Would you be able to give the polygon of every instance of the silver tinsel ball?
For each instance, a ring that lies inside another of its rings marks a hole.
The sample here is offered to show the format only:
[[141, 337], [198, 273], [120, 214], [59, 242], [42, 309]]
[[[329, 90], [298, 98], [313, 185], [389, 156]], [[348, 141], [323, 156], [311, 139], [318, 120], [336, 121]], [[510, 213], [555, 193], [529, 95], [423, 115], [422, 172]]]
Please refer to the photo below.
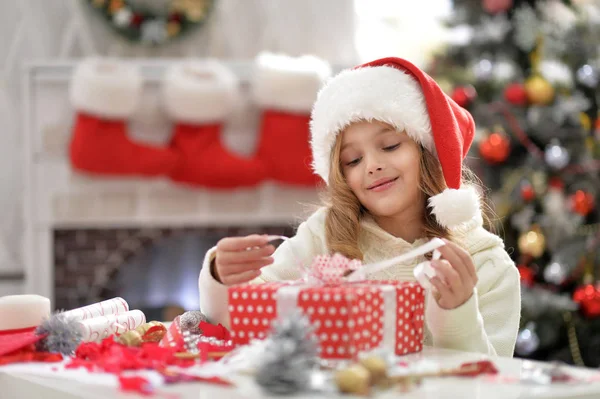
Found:
[[577, 81], [581, 84], [589, 88], [595, 88], [598, 86], [600, 79], [600, 75], [597, 69], [591, 66], [586, 64], [577, 70], [576, 75]]
[[472, 68], [473, 73], [475, 77], [478, 81], [488, 81], [492, 79], [493, 75], [494, 66], [491, 60], [484, 58], [475, 63]]
[[66, 355], [72, 355], [82, 341], [83, 337], [80, 328], [80, 324], [71, 318], [65, 316], [60, 312], [52, 315], [38, 326], [35, 332], [38, 335], [48, 335], [36, 344], [36, 349], [40, 351], [59, 353]]
[[548, 165], [554, 169], [558, 170], [562, 169], [568, 165], [570, 160], [570, 156], [566, 148], [562, 147], [558, 141], [552, 139], [552, 142], [546, 147], [545, 152], [545, 160]]
[[200, 311], [188, 311], [181, 315], [179, 320], [182, 331], [188, 331], [193, 334], [201, 334], [199, 327], [200, 322], [206, 322], [208, 321], [205, 315]]
[[540, 344], [540, 340], [536, 332], [536, 324], [533, 322], [529, 322], [523, 329], [519, 331], [516, 342], [515, 351], [518, 355], [525, 356], [530, 355], [538, 349]]

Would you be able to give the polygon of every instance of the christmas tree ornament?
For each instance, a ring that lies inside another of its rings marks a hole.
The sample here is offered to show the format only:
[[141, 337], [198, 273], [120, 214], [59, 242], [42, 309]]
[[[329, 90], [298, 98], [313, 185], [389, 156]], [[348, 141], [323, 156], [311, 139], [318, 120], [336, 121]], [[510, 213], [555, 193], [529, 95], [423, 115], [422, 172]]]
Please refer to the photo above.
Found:
[[331, 67], [326, 61], [312, 56], [292, 57], [264, 52], [258, 55], [255, 61], [255, 74], [253, 78], [252, 91], [253, 100], [261, 110], [261, 120], [257, 156], [265, 166], [268, 178], [284, 184], [311, 187], [319, 183], [320, 179], [311, 169], [312, 159], [310, 132], [310, 120], [312, 107], [322, 86], [331, 75]]
[[536, 214], [535, 208], [531, 205], [527, 205], [522, 210], [513, 213], [510, 217], [511, 225], [515, 228], [521, 233], [528, 230], [531, 227], [533, 219]]
[[230, 152], [222, 142], [223, 127], [227, 119], [233, 112], [240, 97], [238, 82], [236, 76], [223, 64], [214, 60], [185, 60], [172, 65], [167, 69], [162, 88], [162, 98], [168, 115], [175, 125], [170, 149], [180, 155], [181, 160], [169, 174], [171, 180], [183, 185], [195, 187], [199, 186], [217, 189], [226, 189], [256, 186], [265, 180], [266, 172], [264, 163], [256, 157], [246, 157]]
[[188, 331], [193, 334], [203, 334], [199, 327], [201, 322], [208, 322], [208, 320], [204, 314], [200, 311], [188, 311], [180, 316], [179, 320], [180, 326], [182, 331]]
[[523, 106], [527, 105], [528, 99], [527, 92], [523, 84], [519, 83], [512, 83], [505, 88], [504, 93], [504, 98], [511, 104], [519, 106]]
[[600, 80], [600, 74], [597, 68], [595, 68], [590, 65], [586, 64], [579, 68], [576, 72], [576, 78], [578, 83], [588, 88], [593, 89], [598, 87]]
[[464, 108], [468, 107], [477, 97], [477, 93], [474, 87], [470, 85], [461, 86], [457, 87], [452, 91], [451, 98], [459, 105]]
[[36, 335], [45, 335], [44, 339], [37, 342], [36, 349], [40, 351], [56, 353], [60, 353], [64, 355], [72, 355], [83, 340], [83, 335], [78, 321], [72, 318], [66, 317], [63, 313], [57, 312], [45, 320], [36, 328]]
[[479, 149], [480, 153], [485, 160], [492, 164], [498, 164], [504, 162], [508, 157], [510, 153], [510, 141], [504, 134], [497, 132], [493, 132], [485, 139], [479, 143]]
[[489, 59], [484, 58], [478, 61], [473, 65], [472, 70], [474, 76], [477, 81], [482, 82], [486, 82], [490, 81], [493, 77], [494, 66], [493, 62]]
[[545, 281], [558, 286], [562, 285], [568, 278], [569, 271], [567, 266], [557, 261], [555, 261], [548, 264], [544, 270], [544, 279]]
[[555, 91], [552, 85], [545, 79], [539, 75], [533, 75], [526, 80], [524, 85], [526, 90], [528, 99], [530, 103], [540, 105], [547, 105], [551, 103], [554, 99]]
[[520, 193], [521, 197], [525, 202], [529, 202], [534, 200], [536, 195], [532, 184], [527, 181], [526, 181], [521, 184], [520, 189]]
[[485, 11], [492, 14], [502, 13], [508, 11], [513, 5], [513, 0], [482, 0], [482, 6]]
[[336, 371], [334, 378], [336, 385], [340, 392], [364, 396], [370, 395], [371, 389], [371, 374], [367, 368], [360, 364], [353, 364], [348, 367]]
[[528, 255], [534, 258], [538, 258], [544, 253], [545, 249], [545, 239], [544, 235], [539, 226], [534, 224], [529, 231], [525, 232], [519, 236], [518, 243], [518, 247], [520, 252], [525, 255]]
[[518, 265], [517, 269], [520, 275], [520, 279], [522, 284], [524, 284], [528, 286], [532, 286], [534, 282], [535, 278], [535, 272], [529, 267], [525, 265]]
[[544, 154], [544, 158], [547, 164], [552, 168], [556, 170], [560, 170], [564, 168], [569, 164], [570, 160], [570, 155], [567, 149], [560, 145], [560, 142], [556, 139], [552, 139], [550, 143], [546, 146]]
[[388, 378], [387, 374], [388, 366], [386, 360], [379, 356], [373, 356], [363, 357], [365, 358], [360, 359], [359, 364], [369, 371], [370, 379], [370, 384], [377, 385], [383, 382]]
[[578, 190], [570, 196], [569, 200], [571, 209], [575, 212], [582, 216], [586, 216], [594, 209], [595, 205], [595, 200], [594, 196], [590, 193], [583, 190]]
[[589, 318], [600, 317], [600, 285], [594, 284], [586, 284], [576, 289], [573, 295], [573, 300], [578, 303], [580, 307], [582, 312], [585, 316]]
[[540, 345], [540, 341], [539, 337], [536, 332], [536, 323], [531, 321], [530, 321], [518, 333], [515, 347], [515, 351], [517, 355], [524, 356], [528, 356], [532, 354], [539, 349]]

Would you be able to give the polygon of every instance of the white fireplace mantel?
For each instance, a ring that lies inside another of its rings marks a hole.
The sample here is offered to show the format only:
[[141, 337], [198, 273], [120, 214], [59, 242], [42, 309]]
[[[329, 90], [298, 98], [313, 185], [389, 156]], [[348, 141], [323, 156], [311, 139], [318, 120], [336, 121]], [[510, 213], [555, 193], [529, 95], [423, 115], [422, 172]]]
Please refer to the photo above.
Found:
[[[24, 209], [25, 235], [24, 239], [25, 291], [53, 298], [53, 265], [52, 238], [53, 230], [59, 228], [167, 227], [190, 226], [244, 226], [295, 223], [312, 210], [318, 199], [316, 189], [296, 188], [267, 182], [254, 189], [217, 191], [179, 187], [164, 179], [153, 180], [96, 178], [83, 175], [72, 170], [67, 159], [67, 147], [70, 139], [74, 113], [68, 101], [68, 86], [75, 62], [31, 64], [26, 69], [23, 87], [23, 103], [22, 126], [24, 149]], [[167, 119], [162, 108], [159, 93], [161, 78], [169, 64], [177, 60], [146, 61], [136, 60], [145, 79], [143, 99], [139, 110], [131, 122], [132, 133], [136, 139], [151, 143], [168, 143], [172, 125]], [[259, 111], [252, 103], [247, 94], [252, 64], [231, 62], [227, 64], [239, 76], [243, 97], [240, 106], [224, 128], [223, 141], [229, 149], [242, 155], [250, 155], [255, 151], [259, 127]]]

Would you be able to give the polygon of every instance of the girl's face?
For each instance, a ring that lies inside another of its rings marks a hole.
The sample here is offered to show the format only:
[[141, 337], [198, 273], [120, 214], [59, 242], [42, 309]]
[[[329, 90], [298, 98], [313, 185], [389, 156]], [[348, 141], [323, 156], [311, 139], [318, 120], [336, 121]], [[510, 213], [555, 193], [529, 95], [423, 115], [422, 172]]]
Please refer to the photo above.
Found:
[[342, 171], [346, 179], [348, 185], [364, 207], [375, 217], [389, 217], [402, 216], [409, 219], [423, 212], [423, 200], [419, 186], [420, 166], [420, 152], [417, 144], [404, 132], [398, 132], [389, 125], [381, 122], [359, 122], [351, 125], [342, 132], [342, 138], [340, 158]]

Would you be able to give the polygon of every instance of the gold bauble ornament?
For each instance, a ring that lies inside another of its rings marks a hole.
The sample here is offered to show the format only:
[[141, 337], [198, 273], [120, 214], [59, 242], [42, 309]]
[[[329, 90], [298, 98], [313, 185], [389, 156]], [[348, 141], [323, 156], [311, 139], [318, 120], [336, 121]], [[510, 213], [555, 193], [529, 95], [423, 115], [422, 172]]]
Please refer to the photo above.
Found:
[[335, 372], [335, 382], [341, 393], [349, 393], [359, 395], [369, 395], [370, 391], [370, 381], [371, 377], [368, 369], [359, 364], [355, 364]]
[[526, 80], [524, 86], [530, 103], [538, 105], [546, 105], [552, 102], [555, 94], [555, 90], [551, 84], [545, 79], [539, 75], [533, 75]]
[[387, 362], [382, 358], [378, 356], [370, 356], [360, 360], [360, 364], [369, 371], [370, 375], [370, 381], [371, 385], [378, 384], [383, 381], [387, 378]]
[[167, 23], [166, 28], [167, 35], [170, 37], [176, 36], [180, 31], [181, 29], [181, 25], [177, 22], [173, 22], [175, 21]]
[[545, 237], [539, 226], [533, 225], [530, 230], [521, 234], [518, 240], [519, 251], [523, 254], [531, 256], [535, 258], [539, 257], [544, 253], [545, 249]]

